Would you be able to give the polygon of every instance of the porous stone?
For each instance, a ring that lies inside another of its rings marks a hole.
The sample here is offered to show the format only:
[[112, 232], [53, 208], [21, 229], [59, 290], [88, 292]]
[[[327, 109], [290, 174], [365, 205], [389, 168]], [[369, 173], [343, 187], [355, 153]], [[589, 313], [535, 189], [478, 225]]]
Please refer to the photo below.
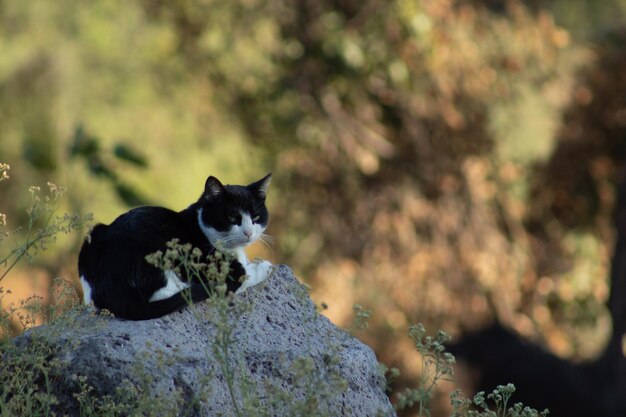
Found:
[[[318, 313], [305, 288], [294, 276], [288, 266], [280, 265], [266, 281], [233, 297], [227, 309], [221, 310], [208, 302], [203, 302], [159, 319], [142, 321], [128, 321], [84, 311], [72, 320], [71, 324], [53, 324], [34, 328], [15, 340], [17, 347], [26, 348], [33, 340], [42, 338], [54, 345], [55, 357], [60, 364], [54, 376], [53, 390], [59, 401], [59, 414], [80, 415], [79, 405], [75, 394], [88, 385], [93, 387], [96, 398], [120, 398], [120, 389], [135, 388], [135, 392], [173, 405], [171, 414], [199, 416], [265, 415], [273, 416], [317, 415], [340, 416], [395, 416], [394, 411], [384, 391], [385, 383], [373, 351], [366, 345], [335, 326], [326, 318]], [[219, 337], [231, 337], [231, 343], [218, 343]], [[232, 329], [230, 336], [224, 329]]]

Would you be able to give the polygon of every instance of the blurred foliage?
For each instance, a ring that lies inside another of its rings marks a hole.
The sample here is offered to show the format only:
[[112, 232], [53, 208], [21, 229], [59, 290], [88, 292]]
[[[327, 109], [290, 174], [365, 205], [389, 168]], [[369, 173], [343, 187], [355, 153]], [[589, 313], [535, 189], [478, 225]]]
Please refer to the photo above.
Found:
[[[459, 329], [475, 328], [495, 317], [567, 357], [588, 358], [600, 352], [609, 334], [607, 273], [613, 236], [611, 221], [615, 184], [623, 160], [626, 120], [624, 31], [617, 26], [626, 9], [624, 0], [603, 1], [323, 0], [246, 0], [223, 2], [205, 0], [61, 1], [0, 2], [0, 161], [12, 164], [13, 180], [0, 187], [0, 209], [14, 225], [23, 222], [27, 186], [51, 180], [69, 187], [68, 211], [93, 212], [97, 221], [109, 222], [126, 207], [146, 201], [179, 209], [196, 198], [208, 173], [232, 183], [249, 181], [270, 167], [274, 172], [271, 231], [276, 237], [275, 259], [291, 264], [331, 306], [327, 313], [339, 323], [347, 323], [355, 302], [373, 309], [367, 340], [385, 362], [400, 366], [410, 348], [397, 341], [412, 321], [457, 333]], [[54, 271], [73, 268], [80, 238], [47, 264]]]
[[141, 168], [148, 168], [148, 163], [145, 157], [124, 143], [116, 143], [111, 152], [105, 153], [101, 148], [100, 143], [100, 139], [89, 135], [85, 130], [83, 126], [78, 126], [75, 132], [69, 151], [69, 155], [74, 158], [81, 158], [85, 160], [90, 175], [104, 178], [110, 181], [117, 195], [123, 202], [129, 206], [136, 206], [150, 204], [148, 200], [140, 195], [130, 186], [123, 181], [116, 173], [119, 169], [115, 167], [120, 161]]

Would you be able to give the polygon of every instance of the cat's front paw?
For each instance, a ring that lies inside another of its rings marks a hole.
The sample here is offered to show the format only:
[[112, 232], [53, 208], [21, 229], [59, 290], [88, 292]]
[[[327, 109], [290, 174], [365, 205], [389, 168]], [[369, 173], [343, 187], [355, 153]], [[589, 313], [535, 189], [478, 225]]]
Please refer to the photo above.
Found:
[[268, 261], [262, 260], [258, 261], [255, 261], [254, 264], [256, 265], [257, 271], [257, 277], [259, 281], [260, 282], [266, 279], [272, 274], [274, 267], [272, 263]]
[[273, 266], [270, 262], [266, 261], [254, 261], [244, 266], [247, 275], [246, 279], [239, 289], [236, 292], [236, 294], [241, 293], [247, 289], [260, 283], [270, 276], [273, 270]]

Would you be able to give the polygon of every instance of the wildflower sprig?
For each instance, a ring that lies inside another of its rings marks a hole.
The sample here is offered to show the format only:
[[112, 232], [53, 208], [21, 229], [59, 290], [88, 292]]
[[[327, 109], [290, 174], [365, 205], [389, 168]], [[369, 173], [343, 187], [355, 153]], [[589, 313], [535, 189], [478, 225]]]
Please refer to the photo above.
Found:
[[409, 327], [409, 336], [413, 340], [416, 350], [420, 353], [421, 357], [422, 371], [420, 377], [419, 388], [408, 388], [398, 394], [398, 400], [395, 408], [401, 409], [418, 404], [419, 408], [419, 414], [430, 416], [429, 403], [433, 395], [434, 390], [438, 382], [443, 381], [452, 381], [454, 374], [453, 366], [455, 362], [454, 356], [445, 350], [444, 343], [450, 340], [450, 336], [443, 331], [439, 331], [435, 337], [427, 335], [424, 325], [420, 323]]
[[354, 335], [359, 332], [363, 331], [367, 329], [369, 325], [369, 320], [371, 317], [371, 310], [365, 308], [359, 304], [355, 304], [353, 307], [354, 317], [353, 321], [351, 325], [348, 329], [349, 333]]
[[0, 162], [0, 182], [9, 178], [9, 176], [7, 172], [10, 170], [10, 166], [9, 164]]
[[[9, 164], [4, 163], [0, 162], [0, 182], [1, 182], [10, 178], [7, 172], [11, 169], [10, 168]], [[6, 226], [6, 214], [2, 213], [0, 213], [0, 226]], [[0, 242], [2, 239], [4, 234], [5, 238], [6, 236], [6, 232], [2, 231], [1, 233], [0, 231]]]
[[145, 257], [146, 261], [150, 264], [164, 271], [173, 271], [177, 276], [182, 277], [186, 280], [193, 280], [201, 283], [209, 294], [225, 297], [227, 290], [226, 280], [228, 276], [233, 255], [219, 251], [216, 251], [209, 255], [204, 255], [199, 248], [195, 247], [188, 243], [181, 244], [179, 239], [173, 239], [166, 243], [165, 251], [160, 250]]
[[[31, 204], [26, 211], [28, 215], [28, 222], [24, 232], [24, 239], [16, 245], [14, 249], [4, 255], [0, 254], [0, 282], [15, 265], [24, 257], [30, 260], [41, 251], [45, 251], [50, 245], [56, 241], [58, 234], [65, 234], [82, 229], [92, 218], [91, 214], [83, 215], [65, 213], [61, 216], [55, 215], [66, 189], [48, 181], [48, 193], [42, 196], [41, 188], [37, 186], [32, 186], [28, 189], [31, 196]], [[10, 167], [6, 164], [0, 164], [0, 178], [7, 179], [6, 171]], [[6, 226], [6, 217], [3, 213], [0, 217], [0, 225]], [[11, 235], [5, 231], [0, 237], [0, 241]], [[14, 236], [21, 228], [13, 232]]]
[[485, 392], [479, 392], [470, 400], [463, 397], [459, 389], [450, 393], [451, 405], [454, 407], [450, 417], [547, 417], [550, 411], [546, 410], [541, 412], [521, 404], [517, 403], [509, 407], [509, 402], [516, 389], [514, 385], [510, 383], [506, 385], [499, 385], [489, 394], [485, 396]]
[[[453, 355], [445, 351], [445, 343], [451, 339], [449, 335], [441, 330], [434, 336], [428, 336], [425, 328], [421, 323], [409, 327], [409, 335], [422, 359], [422, 369], [418, 388], [408, 388], [398, 394], [395, 407], [400, 410], [417, 404], [419, 408], [418, 415], [423, 416], [431, 416], [429, 404], [438, 381], [454, 381], [453, 367], [455, 363], [455, 359]], [[511, 398], [516, 389], [513, 384], [498, 385], [494, 391], [486, 396], [484, 392], [477, 393], [471, 400], [464, 397], [459, 389], [455, 390], [449, 393], [452, 409], [450, 417], [547, 417], [548, 409], [541, 412], [518, 403], [509, 406]], [[393, 369], [390, 371], [384, 368], [387, 374], [393, 378], [397, 376], [399, 372]]]

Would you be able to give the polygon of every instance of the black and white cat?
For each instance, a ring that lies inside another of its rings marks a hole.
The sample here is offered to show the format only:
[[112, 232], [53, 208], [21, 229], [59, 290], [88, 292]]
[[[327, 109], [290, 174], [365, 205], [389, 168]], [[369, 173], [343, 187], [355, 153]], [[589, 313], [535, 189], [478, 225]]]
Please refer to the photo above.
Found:
[[[201, 283], [177, 275], [172, 271], [163, 271], [145, 261], [145, 256], [159, 250], [164, 251], [166, 242], [175, 238], [199, 248], [203, 254], [210, 254], [217, 247], [235, 253], [237, 259], [231, 263], [230, 273], [226, 283], [229, 291], [240, 292], [263, 281], [271, 272], [272, 266], [268, 261], [248, 262], [243, 248], [254, 242], [262, 236], [268, 222], [268, 212], [264, 202], [271, 179], [271, 173], [258, 181], [246, 186], [236, 185], [224, 185], [212, 175], [206, 181], [204, 191], [198, 200], [182, 211], [177, 212], [161, 207], [146, 206], [133, 209], [121, 215], [109, 225], [100, 224], [94, 227], [81, 249], [78, 261], [78, 268], [86, 304], [93, 302], [97, 308], [110, 310], [117, 317], [136, 320], [157, 318], [185, 307], [187, 302], [181, 291], [188, 288], [193, 302], [204, 300], [209, 296]], [[242, 284], [240, 280], [245, 274], [246, 280]]]

